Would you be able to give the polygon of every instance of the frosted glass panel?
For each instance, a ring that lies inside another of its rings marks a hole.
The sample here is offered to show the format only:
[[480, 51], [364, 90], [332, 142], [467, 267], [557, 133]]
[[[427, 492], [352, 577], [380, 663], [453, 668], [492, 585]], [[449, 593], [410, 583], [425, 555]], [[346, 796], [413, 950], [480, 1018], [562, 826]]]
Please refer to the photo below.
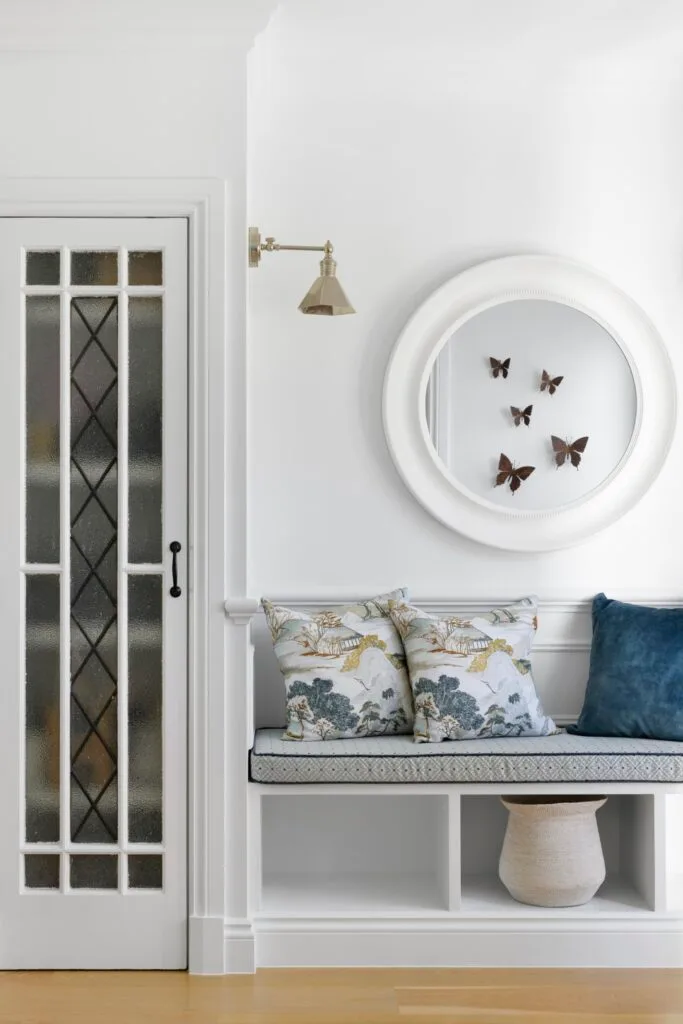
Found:
[[163, 859], [161, 855], [128, 855], [129, 883], [129, 888], [156, 889], [161, 889], [163, 880], [162, 875], [162, 865]]
[[26, 576], [26, 656], [25, 727], [26, 750], [25, 761], [26, 770], [25, 837], [28, 842], [58, 841], [60, 837], [59, 818], [60, 687], [59, 620], [59, 603], [60, 583], [57, 575]]
[[115, 889], [118, 885], [118, 857], [107, 855], [73, 855], [70, 859], [70, 883], [73, 888], [104, 889]]
[[84, 297], [72, 300], [71, 313], [71, 683], [71, 839], [77, 842], [116, 842], [118, 834], [117, 753], [117, 521], [118, 338], [116, 298]]
[[40, 285], [60, 285], [60, 251], [31, 251], [26, 253], [26, 284], [31, 286]]
[[162, 556], [162, 377], [163, 306], [161, 297], [131, 297], [129, 301], [129, 544], [129, 561], [134, 562], [160, 563]]
[[33, 855], [26, 855], [24, 860], [25, 872], [25, 884], [27, 888], [58, 889], [60, 884], [60, 858], [58, 854], [37, 854]]
[[59, 372], [60, 368], [60, 296], [26, 296], [26, 558], [27, 562], [50, 563], [59, 562], [59, 506], [60, 500], [59, 479], [60, 438], [59, 434], [60, 400]]
[[158, 286], [162, 284], [162, 253], [158, 251], [135, 251], [129, 253], [128, 273], [129, 277], [129, 284], [136, 286], [145, 285]]
[[162, 842], [162, 577], [141, 575], [130, 577], [128, 594], [129, 608], [129, 835], [131, 842]]
[[77, 285], [104, 285], [111, 286], [118, 284], [118, 256], [117, 252], [91, 251], [85, 252], [73, 251], [71, 255], [71, 283]]

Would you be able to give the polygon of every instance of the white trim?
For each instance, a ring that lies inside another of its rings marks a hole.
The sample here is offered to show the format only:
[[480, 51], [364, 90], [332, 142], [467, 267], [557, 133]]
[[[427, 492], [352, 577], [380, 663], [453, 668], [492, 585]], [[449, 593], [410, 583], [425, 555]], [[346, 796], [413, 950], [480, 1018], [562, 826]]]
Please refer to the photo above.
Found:
[[118, 794], [118, 837], [122, 848], [119, 870], [119, 888], [122, 893], [128, 892], [128, 856], [126, 849], [128, 843], [129, 743], [129, 625], [128, 577], [125, 570], [128, 563], [129, 537], [129, 308], [125, 287], [128, 282], [128, 267], [127, 250], [119, 248], [119, 273], [122, 289], [118, 296], [118, 440], [117, 459], [118, 525], [117, 535], [118, 589], [117, 600], [118, 680], [117, 691], [118, 743], [117, 772]]
[[[484, 611], [514, 603], [520, 599], [519, 594], [501, 598], [478, 598], [423, 596], [410, 594], [410, 602], [430, 612], [446, 611], [463, 612]], [[341, 596], [337, 593], [326, 595], [268, 595], [268, 599], [274, 604], [304, 610], [315, 610], [362, 602], [368, 599], [368, 593], [361, 595], [357, 593]], [[572, 599], [541, 599], [538, 604], [539, 616], [549, 613], [574, 614], [590, 614], [592, 597]], [[673, 608], [683, 607], [683, 597], [667, 595], [634, 596], [610, 593], [609, 597], [624, 602], [637, 605]], [[224, 609], [227, 616], [234, 619], [251, 619], [260, 612], [260, 601], [254, 598], [229, 598], [224, 601]], [[378, 594], [382, 588], [376, 588]]]
[[235, 974], [254, 973], [256, 966], [254, 934], [251, 919], [227, 920], [224, 925], [224, 961], [228, 973]]
[[[65, 294], [70, 297], [112, 297], [124, 294], [134, 297], [162, 297], [165, 291], [165, 286], [129, 286], [122, 283], [118, 285], [105, 286], [91, 285], [24, 285], [21, 289], [22, 294], [43, 296]], [[123, 257], [124, 250], [119, 250], [120, 277], [127, 273], [127, 267], [124, 266]]]
[[[71, 319], [70, 298], [63, 292], [60, 301], [60, 551], [60, 656], [60, 788], [59, 805], [61, 842], [65, 843], [71, 835], [70, 809], [71, 805], [71, 595], [71, 353]], [[60, 892], [70, 892], [70, 878], [69, 857], [62, 855], [60, 859]], [[70, 272], [70, 251], [65, 247], [61, 248], [61, 279], [63, 284]]]
[[296, 783], [271, 784], [251, 782], [249, 788], [255, 796], [288, 796], [305, 797], [317, 795], [339, 796], [348, 795], [371, 798], [375, 796], [399, 796], [418, 793], [425, 796], [448, 795], [466, 797], [476, 795], [496, 796], [501, 795], [538, 795], [540, 785], [544, 795], [594, 794], [599, 795], [646, 795], [661, 794], [683, 795], [683, 783], [633, 782], [514, 783], [423, 783], [308, 783], [304, 785]]
[[[425, 912], [411, 916], [393, 915], [377, 916], [357, 914], [339, 915], [331, 913], [314, 916], [301, 916], [268, 914], [258, 915], [256, 922], [259, 931], [290, 933], [363, 932], [372, 933], [385, 930], [408, 933], [423, 933], [427, 921], [430, 930], [441, 934], [466, 930], [480, 932], [535, 932], [540, 931], [565, 933], [585, 930], [589, 922], [591, 931], [613, 931], [615, 921], [629, 920], [629, 929], [651, 932], [672, 932], [680, 936], [681, 912], [661, 916], [650, 910], [606, 912], [603, 917], [587, 916], [581, 908], [558, 908], [565, 913], [558, 919], [551, 916], [557, 913], [557, 908], [527, 908], [521, 905], [517, 914], [513, 912], [508, 918], [498, 916], [487, 918], [473, 912], [461, 911], [450, 913], [444, 910], [438, 918], [436, 912]], [[484, 966], [496, 966], [489, 961]], [[466, 929], [462, 928], [461, 922], [466, 922]]]
[[190, 973], [209, 975], [222, 975], [224, 971], [225, 958], [224, 947], [224, 920], [222, 915], [210, 916], [190, 916], [189, 920], [188, 939], [190, 957], [189, 964]]
[[[225, 593], [226, 499], [223, 486], [209, 486], [210, 481], [223, 481], [225, 470], [225, 413], [226, 257], [227, 185], [218, 179], [21, 179], [0, 180], [0, 217], [185, 217], [189, 225], [189, 325], [190, 463], [189, 548], [191, 552], [189, 588], [189, 864], [189, 968], [196, 973], [224, 971], [224, 940], [226, 849], [225, 807], [224, 652], [224, 622], [210, 611], [220, 606]], [[245, 407], [243, 382], [229, 382], [235, 418]], [[246, 493], [239, 482], [234, 504], [240, 506]], [[230, 443], [241, 453], [240, 431]], [[238, 781], [246, 789], [246, 770]], [[63, 555], [60, 566], [68, 566]]]
[[227, 616], [231, 619], [239, 624], [249, 623], [252, 619], [260, 610], [260, 604], [258, 600], [245, 597], [243, 598], [230, 598], [224, 601], [224, 609]]
[[[533, 255], [501, 258], [471, 268], [440, 287], [413, 315], [396, 343], [386, 372], [383, 399], [383, 420], [390, 453], [405, 483], [424, 508], [447, 526], [482, 544], [514, 551], [545, 551], [573, 545], [614, 523], [643, 497], [661, 470], [672, 442], [676, 413], [676, 390], [672, 366], [659, 334], [644, 312], [625, 294], [594, 271], [558, 257]], [[436, 453], [429, 434], [425, 411], [426, 389], [435, 360], [455, 330], [477, 314], [500, 303], [527, 299], [539, 299], [568, 305], [587, 314], [613, 336], [630, 364], [637, 393], [637, 418], [631, 442], [621, 462], [600, 486], [581, 499], [556, 509], [526, 510], [504, 508], [474, 493], [451, 474]]]
[[461, 927], [454, 927], [451, 921], [439, 925], [432, 920], [405, 922], [390, 918], [363, 923], [358, 921], [342, 922], [327, 918], [318, 921], [298, 920], [275, 921], [271, 918], [257, 921], [255, 929], [258, 968], [349, 967], [570, 968], [682, 968], [681, 919], [646, 921], [628, 919], [549, 922], [465, 921]]

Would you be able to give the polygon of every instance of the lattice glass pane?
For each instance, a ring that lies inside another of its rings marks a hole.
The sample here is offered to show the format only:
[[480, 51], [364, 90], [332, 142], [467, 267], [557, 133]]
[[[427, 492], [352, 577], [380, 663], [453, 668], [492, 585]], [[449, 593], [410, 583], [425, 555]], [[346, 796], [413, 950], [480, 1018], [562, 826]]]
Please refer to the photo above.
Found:
[[71, 251], [71, 283], [77, 285], [104, 285], [111, 286], [118, 284], [118, 256], [117, 252], [93, 251]]
[[49, 575], [28, 576], [26, 580], [26, 645], [25, 656], [26, 678], [25, 705], [25, 818], [25, 838], [30, 842], [58, 841], [60, 837], [59, 810], [60, 694], [60, 577]]
[[144, 285], [162, 285], [162, 253], [158, 251], [135, 251], [129, 253], [128, 268], [129, 284], [137, 286]]
[[131, 297], [129, 302], [129, 561], [160, 563], [162, 556], [162, 367], [163, 307], [161, 297]]
[[70, 883], [72, 888], [101, 889], [116, 889], [118, 885], [118, 857], [109, 855], [71, 855], [70, 860]]
[[60, 884], [60, 858], [58, 854], [31, 854], [24, 857], [25, 882], [26, 888], [51, 889], [58, 889]]
[[84, 297], [73, 299], [71, 309], [71, 681], [71, 839], [80, 842], [116, 842], [118, 834], [117, 751], [117, 527], [118, 332], [116, 298]]
[[129, 855], [128, 859], [129, 887], [144, 889], [161, 889], [163, 882], [162, 871], [163, 859], [161, 855]]
[[162, 605], [163, 595], [161, 576], [141, 575], [129, 577], [128, 592], [129, 616], [129, 837], [132, 842], [158, 843], [162, 841]]
[[26, 285], [60, 285], [60, 251], [28, 251], [26, 255]]
[[25, 526], [26, 561], [48, 563], [59, 562], [60, 478], [59, 466], [60, 452], [59, 420], [60, 416], [60, 296], [26, 296], [26, 305], [26, 513]]

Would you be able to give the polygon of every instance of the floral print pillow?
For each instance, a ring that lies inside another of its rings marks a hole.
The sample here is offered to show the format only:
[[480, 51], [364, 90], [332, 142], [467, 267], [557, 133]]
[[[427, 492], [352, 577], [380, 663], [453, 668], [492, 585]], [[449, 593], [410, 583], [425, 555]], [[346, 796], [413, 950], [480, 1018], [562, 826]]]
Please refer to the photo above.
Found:
[[413, 727], [412, 700], [403, 645], [389, 612], [389, 605], [403, 602], [408, 597], [405, 588], [363, 602], [309, 614], [275, 605], [264, 599], [262, 603], [286, 688], [287, 728], [283, 738], [298, 741], [314, 741], [410, 733]]
[[557, 731], [555, 724], [543, 711], [534, 685], [529, 658], [537, 624], [537, 602], [535, 598], [527, 598], [512, 606], [466, 617], [436, 617], [404, 601], [391, 603], [390, 612], [405, 646], [414, 703], [414, 734], [416, 742], [427, 742], [513, 736], [543, 736]]

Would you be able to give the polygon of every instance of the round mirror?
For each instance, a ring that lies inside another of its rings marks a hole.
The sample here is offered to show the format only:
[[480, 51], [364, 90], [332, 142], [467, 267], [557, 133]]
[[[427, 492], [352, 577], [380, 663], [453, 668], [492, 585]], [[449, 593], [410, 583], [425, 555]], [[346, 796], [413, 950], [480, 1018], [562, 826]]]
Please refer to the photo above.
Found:
[[675, 425], [675, 385], [672, 368], [658, 333], [642, 310], [627, 296], [592, 270], [551, 256], [520, 256], [491, 261], [466, 271], [435, 292], [412, 317], [397, 342], [385, 378], [383, 414], [389, 449], [406, 484], [428, 511], [450, 527], [482, 543], [512, 550], [541, 551], [573, 544], [608, 526], [632, 507], [647, 490], [663, 466]]
[[[427, 416], [432, 442], [447, 471], [474, 494], [503, 507], [530, 510], [556, 509], [584, 498], [609, 479], [627, 454], [637, 423], [637, 390], [633, 372], [623, 348], [603, 326], [578, 309], [555, 302], [522, 299], [493, 306], [466, 321], [449, 337], [433, 365], [427, 393]], [[513, 471], [500, 482], [502, 456], [512, 464]], [[533, 472], [519, 476], [513, 470], [530, 466]]]

